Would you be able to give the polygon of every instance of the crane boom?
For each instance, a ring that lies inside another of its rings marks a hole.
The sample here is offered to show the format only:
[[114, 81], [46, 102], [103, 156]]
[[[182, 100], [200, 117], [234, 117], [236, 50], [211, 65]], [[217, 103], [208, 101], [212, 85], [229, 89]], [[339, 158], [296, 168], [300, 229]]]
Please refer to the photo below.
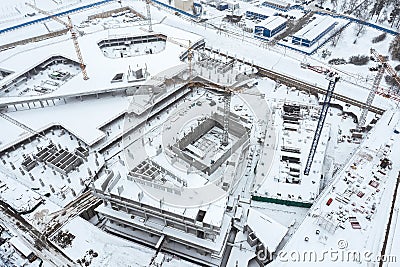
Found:
[[147, 13], [148, 27], [149, 27], [148, 30], [149, 32], [153, 32], [152, 27], [151, 17], [150, 6], [151, 0], [146, 0], [146, 9]]
[[64, 25], [70, 31], [75, 50], [79, 61], [80, 67], [82, 71], [83, 77], [84, 80], [88, 80], [89, 78], [86, 71], [86, 66], [84, 63], [82, 55], [79, 44], [77, 39], [78, 39], [77, 33], [75, 31], [70, 17], [68, 15], [68, 22], [66, 22], [57, 17], [57, 16], [53, 15], [46, 11], [42, 10], [35, 6], [29, 3], [24, 3], [28, 6], [34, 9], [40, 13], [48, 16], [54, 20]]
[[27, 2], [28, 3], [24, 3], [28, 6], [34, 9], [40, 13], [44, 15], [48, 16], [54, 20], [62, 24], [68, 28], [71, 26], [66, 22], [60, 19], [56, 16], [51, 14], [46, 11], [40, 9], [34, 5]]
[[339, 77], [332, 73], [331, 72], [328, 76], [329, 83], [328, 87], [323, 104], [320, 116], [318, 122], [316, 130], [314, 136], [309, 154], [304, 172], [305, 175], [309, 175], [309, 174], [313, 161], [321, 134], [330, 104], [331, 100], [334, 90], [336, 84], [339, 79]]

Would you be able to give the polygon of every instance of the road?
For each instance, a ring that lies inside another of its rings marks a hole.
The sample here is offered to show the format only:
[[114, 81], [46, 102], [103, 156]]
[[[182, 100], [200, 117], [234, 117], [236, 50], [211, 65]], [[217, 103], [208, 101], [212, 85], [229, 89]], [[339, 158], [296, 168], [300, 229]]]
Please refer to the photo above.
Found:
[[11, 229], [20, 236], [23, 243], [28, 247], [40, 258], [44, 261], [54, 266], [60, 267], [63, 266], [75, 266], [76, 264], [66, 255], [61, 251], [53, 244], [49, 242], [45, 237], [20, 215], [15, 211], [6, 203], [0, 200], [0, 218], [6, 227]]
[[50, 214], [51, 218], [44, 228], [43, 235], [49, 238], [56, 232], [60, 229], [70, 220], [80, 215], [84, 211], [100, 203], [102, 201], [91, 193], [91, 191], [87, 191], [68, 204], [62, 209], [54, 213]]

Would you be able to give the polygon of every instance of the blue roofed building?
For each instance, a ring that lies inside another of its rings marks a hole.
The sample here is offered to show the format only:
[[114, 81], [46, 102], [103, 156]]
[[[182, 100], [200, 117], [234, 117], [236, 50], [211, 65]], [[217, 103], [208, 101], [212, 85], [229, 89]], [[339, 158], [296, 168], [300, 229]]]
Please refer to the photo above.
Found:
[[335, 19], [329, 16], [315, 16], [315, 19], [314, 19], [304, 27], [292, 36], [292, 43], [298, 45], [310, 47], [314, 44], [330, 31], [334, 29], [334, 27], [338, 24]]
[[287, 19], [284, 18], [280, 16], [271, 16], [264, 20], [259, 24], [255, 26], [255, 35], [261, 37], [272, 37], [276, 34], [281, 31], [286, 27], [287, 23]]
[[247, 19], [251, 19], [264, 20], [273, 15], [276, 14], [276, 11], [270, 9], [264, 8], [260, 6], [261, 7], [253, 7], [247, 10], [246, 13], [246, 17]]

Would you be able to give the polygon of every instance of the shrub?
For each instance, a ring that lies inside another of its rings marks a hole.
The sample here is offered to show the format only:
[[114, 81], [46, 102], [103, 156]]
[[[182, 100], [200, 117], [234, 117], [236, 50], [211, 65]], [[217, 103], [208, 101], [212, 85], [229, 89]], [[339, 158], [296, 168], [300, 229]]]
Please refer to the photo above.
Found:
[[386, 37], [386, 33], [383, 33], [377, 36], [372, 39], [372, 43], [377, 43], [383, 41]]
[[390, 86], [400, 87], [399, 86], [399, 85], [393, 77], [389, 75], [386, 75], [385, 78], [386, 83]]
[[358, 56], [354, 56], [350, 57], [348, 62], [351, 64], [358, 65], [366, 65], [370, 59], [368, 56], [362, 55], [356, 55]]
[[340, 65], [345, 64], [347, 63], [345, 59], [341, 58], [335, 58], [330, 60], [329, 59], [328, 64], [336, 65]]

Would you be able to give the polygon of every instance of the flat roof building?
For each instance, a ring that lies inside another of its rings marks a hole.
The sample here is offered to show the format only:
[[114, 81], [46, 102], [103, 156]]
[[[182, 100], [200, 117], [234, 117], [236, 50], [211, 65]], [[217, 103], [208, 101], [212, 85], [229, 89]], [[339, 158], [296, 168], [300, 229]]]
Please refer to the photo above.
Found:
[[285, 28], [288, 20], [280, 16], [271, 16], [263, 21], [259, 24], [255, 26], [255, 34], [257, 35], [261, 35], [267, 37], [271, 37], [281, 31]]
[[[323, 170], [324, 159], [326, 154], [327, 145], [330, 134], [330, 124], [326, 123], [323, 128], [321, 136], [313, 162], [312, 170], [308, 176], [304, 175], [303, 171], [308, 156], [317, 122], [313, 119], [319, 116], [319, 107], [291, 102], [287, 101], [276, 106], [273, 121], [276, 126], [267, 129], [266, 136], [269, 136], [264, 143], [266, 144], [257, 167], [256, 180], [259, 185], [253, 193], [253, 200], [299, 207], [310, 207], [320, 192], [321, 177], [324, 175]], [[282, 137], [277, 139], [277, 145], [272, 147], [268, 146], [270, 138], [275, 138], [271, 131], [275, 131], [276, 135]], [[262, 164], [268, 161], [270, 165]]]
[[246, 12], [246, 18], [251, 19], [255, 19], [264, 20], [273, 15], [277, 12], [270, 9], [264, 8], [261, 6], [259, 7], [255, 7], [249, 8]]
[[[225, 213], [227, 199], [223, 198], [215, 202], [199, 207], [189, 208], [174, 206], [152, 198], [131, 178], [115, 174], [111, 171], [106, 175], [98, 179], [95, 183], [94, 193], [103, 200], [103, 204], [95, 210], [107, 219], [104, 228], [108, 232], [125, 236], [158, 249], [169, 252], [206, 266], [219, 266], [221, 262], [230, 229], [229, 218]], [[176, 194], [177, 199], [183, 196]]]
[[313, 45], [325, 35], [334, 28], [337, 23], [332, 17], [328, 16], [315, 16], [314, 19], [303, 28], [297, 32], [292, 36], [292, 43], [298, 45], [309, 47]]
[[290, 3], [285, 2], [287, 1], [275, 0], [270, 0], [263, 2], [262, 5], [265, 6], [273, 8], [280, 10], [286, 10], [290, 7]]

